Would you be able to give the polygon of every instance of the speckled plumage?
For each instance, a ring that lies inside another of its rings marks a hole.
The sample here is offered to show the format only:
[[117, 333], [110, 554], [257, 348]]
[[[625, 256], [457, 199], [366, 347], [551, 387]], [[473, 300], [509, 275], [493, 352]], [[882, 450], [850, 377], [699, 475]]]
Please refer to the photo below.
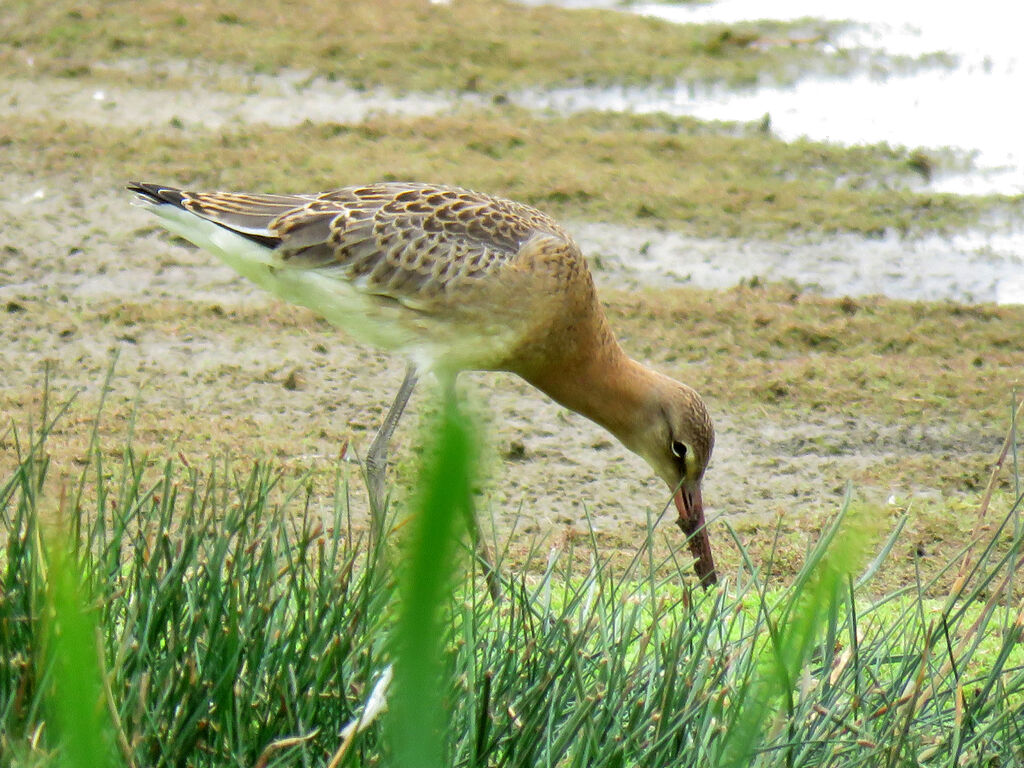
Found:
[[514, 262], [525, 244], [534, 237], [547, 237], [560, 241], [566, 253], [579, 260], [579, 252], [571, 238], [553, 219], [531, 207], [458, 188], [407, 183], [381, 183], [363, 186], [347, 187], [317, 195], [261, 195], [230, 193], [190, 193], [148, 185], [146, 190], [199, 216], [251, 236], [273, 248], [282, 263], [294, 267], [338, 270], [348, 281], [362, 281], [366, 290], [416, 304], [461, 290], [469, 281], [478, 280]]

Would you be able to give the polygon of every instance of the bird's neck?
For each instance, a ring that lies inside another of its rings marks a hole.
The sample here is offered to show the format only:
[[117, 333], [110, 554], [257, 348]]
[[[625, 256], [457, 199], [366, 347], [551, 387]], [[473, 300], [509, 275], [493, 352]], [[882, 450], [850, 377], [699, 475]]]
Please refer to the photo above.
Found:
[[633, 436], [652, 402], [652, 394], [656, 387], [658, 375], [628, 356], [609, 332], [609, 336], [603, 343], [577, 356], [563, 357], [556, 366], [541, 369], [523, 377], [532, 384], [566, 407], [588, 418], [607, 429], [629, 448], [634, 444]]

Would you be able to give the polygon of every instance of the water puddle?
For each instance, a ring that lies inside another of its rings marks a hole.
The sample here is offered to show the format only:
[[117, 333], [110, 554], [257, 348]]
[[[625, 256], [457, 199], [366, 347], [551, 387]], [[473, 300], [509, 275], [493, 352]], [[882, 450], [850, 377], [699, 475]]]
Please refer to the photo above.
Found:
[[813, 0], [781, 0], [767, 4], [760, 0], [721, 0], [706, 4], [619, 4], [618, 9], [680, 23], [728, 23], [766, 19], [788, 21], [806, 17], [855, 22], [832, 41], [838, 50], [872, 49], [894, 56], [918, 57], [942, 53], [946, 64], [889, 73], [872, 72], [844, 77], [809, 76], [788, 87], [764, 86], [751, 90], [681, 87], [674, 89], [615, 88], [575, 88], [518, 94], [518, 103], [562, 111], [597, 109], [640, 112], [665, 112], [704, 119], [751, 122], [769, 114], [772, 132], [786, 141], [802, 137], [851, 145], [884, 142], [911, 147], [955, 148], [974, 165], [970, 173], [955, 172], [936, 175], [929, 188], [957, 194], [1024, 194], [1024, 145], [1019, 137], [1024, 111], [1019, 94], [1024, 93], [1024, 70], [1019, 32], [1024, 19], [1024, 9], [998, 0], [979, 0], [967, 6], [910, 0], [901, 3], [879, 0], [837, 0], [828, 4]]
[[905, 240], [895, 236], [873, 239], [847, 234], [805, 242], [744, 241], [724, 239], [700, 239], [666, 231], [588, 223], [573, 223], [570, 228], [584, 252], [598, 265], [599, 280], [611, 285], [628, 279], [642, 284], [690, 284], [709, 289], [724, 289], [755, 278], [770, 282], [790, 281], [829, 296], [855, 296], [878, 295], [907, 300], [951, 300], [968, 303], [1024, 304], [1024, 232], [983, 233], [979, 232]]

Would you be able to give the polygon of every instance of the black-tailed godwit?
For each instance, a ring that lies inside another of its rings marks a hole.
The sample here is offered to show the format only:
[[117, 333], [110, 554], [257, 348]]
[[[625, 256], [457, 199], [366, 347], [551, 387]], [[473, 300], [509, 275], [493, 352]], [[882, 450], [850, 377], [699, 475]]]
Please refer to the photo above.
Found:
[[400, 353], [410, 362], [406, 378], [365, 459], [371, 494], [381, 499], [388, 443], [420, 372], [432, 371], [448, 382], [461, 370], [499, 370], [514, 372], [560, 403], [605, 427], [632, 451], [644, 458], [670, 488], [702, 585], [718, 580], [704, 520], [701, 485], [714, 443], [713, 423], [700, 396], [691, 388], [632, 360], [621, 348], [609, 326], [584, 257], [570, 235], [549, 216], [523, 204], [448, 186], [387, 182], [307, 195], [194, 193], [148, 183], [133, 183], [128, 186], [173, 232], [210, 251], [247, 278], [288, 301], [308, 307], [361, 341]]

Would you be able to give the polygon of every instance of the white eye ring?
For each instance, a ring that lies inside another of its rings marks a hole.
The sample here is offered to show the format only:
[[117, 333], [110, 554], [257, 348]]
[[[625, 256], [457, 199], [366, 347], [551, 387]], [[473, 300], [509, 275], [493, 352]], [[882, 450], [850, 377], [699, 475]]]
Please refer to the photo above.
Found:
[[680, 441], [673, 441], [671, 444], [671, 449], [672, 453], [676, 458], [684, 460], [687, 458], [688, 450], [686, 444]]

